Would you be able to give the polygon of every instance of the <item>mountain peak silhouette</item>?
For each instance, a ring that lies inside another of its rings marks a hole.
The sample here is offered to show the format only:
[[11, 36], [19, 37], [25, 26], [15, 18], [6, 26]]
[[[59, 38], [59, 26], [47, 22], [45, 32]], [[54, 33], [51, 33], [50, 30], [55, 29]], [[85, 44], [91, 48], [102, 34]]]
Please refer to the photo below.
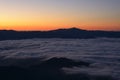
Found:
[[52, 31], [59, 32], [67, 32], [65, 31], [70, 32], [68, 31], [72, 32], [85, 31], [87, 30], [85, 30], [74, 27], [70, 28], [60, 29], [54, 30]]
[[120, 38], [120, 31], [89, 31], [81, 29], [74, 27], [66, 29], [60, 29], [48, 31], [22, 31], [6, 30], [0, 30], [0, 40], [10, 40], [21, 39], [25, 39], [40, 38], [80, 38], [78, 39], [85, 38], [83, 39], [94, 38], [102, 37], [113, 38]]
[[76, 31], [87, 31], [79, 28], [73, 27], [71, 28], [67, 29], [69, 30]]

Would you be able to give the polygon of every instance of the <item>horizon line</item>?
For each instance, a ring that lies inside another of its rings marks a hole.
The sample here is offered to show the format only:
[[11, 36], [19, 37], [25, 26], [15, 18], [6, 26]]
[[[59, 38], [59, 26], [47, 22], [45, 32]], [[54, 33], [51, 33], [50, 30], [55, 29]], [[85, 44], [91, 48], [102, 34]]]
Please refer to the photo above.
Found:
[[80, 30], [93, 31], [110, 31], [119, 32], [120, 30], [110, 30], [98, 29], [84, 29], [76, 27], [70, 27], [68, 28], [59, 28], [55, 29], [43, 30], [21, 30], [9, 29], [0, 29], [0, 31], [12, 31], [23, 32], [27, 32], [31, 31], [29, 32], [34, 31], [34, 32], [41, 31], [43, 32], [50, 31], [58, 30], [63, 29], [67, 29], [65, 30], [75, 28]]

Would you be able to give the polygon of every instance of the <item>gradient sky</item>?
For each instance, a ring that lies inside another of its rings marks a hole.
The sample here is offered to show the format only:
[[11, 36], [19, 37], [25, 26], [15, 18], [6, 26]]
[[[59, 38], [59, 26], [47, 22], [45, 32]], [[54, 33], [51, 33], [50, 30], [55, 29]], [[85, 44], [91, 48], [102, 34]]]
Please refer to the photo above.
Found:
[[24, 30], [48, 30], [60, 28], [67, 28], [76, 26], [76, 27], [84, 29], [93, 30], [99, 30], [97, 29], [104, 30], [120, 30], [120, 0], [0, 0], [0, 29], [5, 29]]

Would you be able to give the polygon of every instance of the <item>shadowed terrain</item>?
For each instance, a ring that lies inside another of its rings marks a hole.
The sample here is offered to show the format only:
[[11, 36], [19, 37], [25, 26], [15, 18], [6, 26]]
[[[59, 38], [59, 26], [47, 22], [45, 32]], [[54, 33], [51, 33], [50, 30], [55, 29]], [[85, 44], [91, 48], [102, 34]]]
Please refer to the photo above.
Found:
[[[9, 61], [8, 62], [5, 63], [10, 63], [12, 63], [6, 66], [1, 64], [6, 64], [4, 63], [6, 62], [1, 62], [0, 65], [0, 80], [92, 80], [90, 79], [95, 80], [116, 80], [114, 79], [110, 76], [93, 76], [93, 77], [87, 74], [82, 73], [74, 74], [66, 74], [64, 70], [62, 69], [65, 68], [82, 67], [89, 67], [91, 63], [86, 62], [82, 61], [76, 61], [66, 58], [60, 58], [52, 57], [54, 58], [45, 59], [41, 58], [41, 59], [34, 58], [26, 59], [9, 59], [5, 61]], [[4, 61], [4, 57], [2, 58], [1, 56], [1, 61]], [[28, 65], [25, 64], [30, 64]]]
[[69, 29], [60, 29], [48, 31], [21, 31], [5, 30], [1, 30], [0, 33], [0, 40], [11, 40], [20, 39], [24, 39], [39, 38], [77, 38], [81, 39], [96, 38], [102, 37], [113, 38], [120, 38], [120, 31], [89, 31], [76, 28], [71, 28]]

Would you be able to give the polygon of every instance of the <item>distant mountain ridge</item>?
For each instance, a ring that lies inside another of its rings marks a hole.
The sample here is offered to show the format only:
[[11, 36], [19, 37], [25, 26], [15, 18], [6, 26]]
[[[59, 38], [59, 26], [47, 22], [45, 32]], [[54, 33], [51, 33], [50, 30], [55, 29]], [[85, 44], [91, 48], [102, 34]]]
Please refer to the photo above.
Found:
[[91, 31], [80, 29], [73, 27], [75, 28], [64, 29], [60, 29], [48, 31], [22, 31], [6, 30], [0, 30], [0, 40], [10, 40], [25, 39], [40, 38], [75, 38], [73, 39], [77, 38], [81, 39], [96, 38], [100, 37], [115, 38], [120, 38], [120, 31]]

